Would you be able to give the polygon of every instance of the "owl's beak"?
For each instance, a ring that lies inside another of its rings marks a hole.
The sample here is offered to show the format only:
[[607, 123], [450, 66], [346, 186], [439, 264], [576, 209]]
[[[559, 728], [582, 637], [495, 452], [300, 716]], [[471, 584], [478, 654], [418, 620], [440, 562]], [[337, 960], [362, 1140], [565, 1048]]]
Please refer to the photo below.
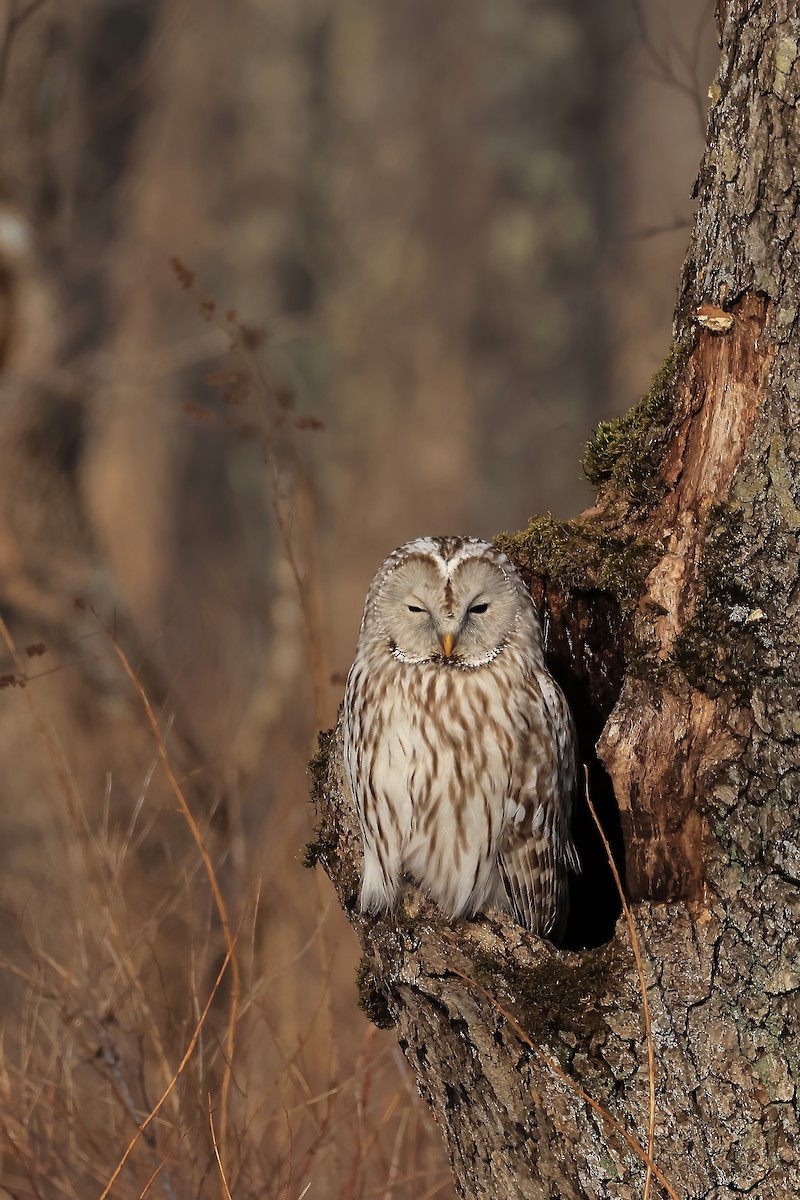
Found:
[[442, 635], [442, 645], [444, 656], [449, 658], [452, 654], [454, 645], [454, 635], [448, 632]]

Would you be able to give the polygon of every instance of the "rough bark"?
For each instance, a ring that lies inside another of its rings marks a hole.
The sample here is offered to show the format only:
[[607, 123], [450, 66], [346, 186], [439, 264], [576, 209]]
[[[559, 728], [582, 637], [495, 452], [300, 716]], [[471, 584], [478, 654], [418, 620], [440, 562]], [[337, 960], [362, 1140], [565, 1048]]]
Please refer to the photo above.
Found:
[[[613, 791], [619, 810], [628, 890], [645, 955], [656, 1069], [655, 1156], [678, 1196], [717, 1199], [748, 1193], [767, 1200], [800, 1192], [798, 1155], [800, 832], [795, 795], [800, 768], [800, 554], [800, 451], [798, 195], [800, 65], [798, 7], [786, 1], [759, 6], [731, 0], [717, 14], [723, 59], [712, 87], [707, 149], [697, 183], [698, 213], [680, 289], [673, 348], [648, 397], [628, 416], [601, 427], [587, 454], [586, 471], [600, 489], [596, 506], [572, 524], [541, 520], [503, 544], [527, 572], [557, 651], [555, 666], [575, 701], [587, 751], [602, 727], [592, 778]], [[579, 910], [570, 941], [596, 944], [591, 950], [557, 952], [500, 918], [447, 926], [412, 896], [397, 920], [363, 920], [355, 910], [360, 846], [341, 772], [338, 733], [316, 765], [319, 855], [364, 946], [361, 1002], [375, 1019], [393, 1023], [419, 1087], [440, 1123], [461, 1193], [471, 1197], [630, 1197], [642, 1195], [645, 1165], [601, 1118], [543, 1062], [535, 1045], [646, 1146], [648, 1071], [641, 994], [624, 925], [605, 945]], [[520, 1039], [500, 1008], [512, 1013], [529, 1039]]]

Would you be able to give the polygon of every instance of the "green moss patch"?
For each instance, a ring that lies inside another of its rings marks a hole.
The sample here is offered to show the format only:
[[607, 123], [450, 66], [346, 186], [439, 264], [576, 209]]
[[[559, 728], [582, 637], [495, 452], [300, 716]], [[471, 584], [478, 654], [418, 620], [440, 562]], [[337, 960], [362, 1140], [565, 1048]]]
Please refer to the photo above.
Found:
[[582, 1039], [593, 1025], [597, 1036], [603, 1038], [607, 1031], [600, 1003], [610, 991], [617, 993], [616, 979], [630, 969], [630, 956], [618, 945], [612, 942], [601, 948], [572, 957], [567, 961], [557, 958], [539, 963], [530, 970], [510, 969], [508, 963], [493, 960], [490, 956], [482, 956], [476, 960], [473, 973], [476, 981], [493, 995], [509, 994], [513, 1001], [513, 1014], [526, 1033], [537, 1044], [557, 1032], [580, 1031]]
[[646, 576], [658, 557], [651, 543], [639, 539], [609, 535], [585, 520], [558, 521], [549, 515], [532, 519], [526, 529], [514, 534], [504, 533], [495, 538], [495, 544], [518, 565], [539, 576], [550, 579], [565, 591], [598, 590], [614, 595], [621, 601], [634, 599], [641, 594]]
[[654, 503], [663, 493], [665, 485], [658, 472], [669, 431], [669, 423], [674, 407], [674, 391], [691, 349], [691, 343], [687, 340], [672, 343], [664, 363], [656, 374], [646, 395], [626, 414], [598, 425], [594, 438], [587, 445], [582, 465], [587, 480], [599, 489], [611, 483], [622, 490], [634, 504]]

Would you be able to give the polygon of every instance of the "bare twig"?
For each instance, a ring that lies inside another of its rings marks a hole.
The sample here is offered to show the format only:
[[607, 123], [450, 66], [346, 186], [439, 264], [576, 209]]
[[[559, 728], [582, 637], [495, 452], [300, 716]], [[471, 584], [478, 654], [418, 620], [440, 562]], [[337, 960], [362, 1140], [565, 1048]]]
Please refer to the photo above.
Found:
[[140, 1192], [137, 1200], [143, 1200], [163, 1168], [165, 1167], [176, 1150], [194, 1129], [194, 1124], [181, 1133], [175, 1144], [159, 1163], [155, 1170], [151, 1175]]
[[628, 241], [644, 240], [655, 237], [686, 230], [692, 226], [692, 220], [687, 217], [679, 216], [664, 224], [648, 226], [618, 235], [617, 240], [621, 242]]
[[674, 44], [674, 39], [668, 37], [666, 41], [667, 48], [665, 52], [657, 45], [650, 29], [640, 0], [632, 0], [632, 7], [642, 43], [654, 67], [657, 77], [688, 97], [692, 104], [697, 118], [700, 135], [704, 138], [705, 132], [706, 113], [702, 87], [698, 78], [697, 61], [699, 56], [700, 32], [705, 14], [701, 12], [695, 31], [693, 52], [691, 60], [682, 46], [677, 47], [678, 57], [682, 59], [684, 67], [689, 78], [681, 78], [673, 65], [670, 54], [670, 43]]
[[297, 494], [309, 508], [306, 518], [306, 572], [302, 573], [294, 550], [292, 514], [283, 497], [275, 441], [275, 389], [258, 356], [237, 343], [236, 347], [255, 377], [267, 408], [261, 412], [262, 434], [271, 476], [273, 506], [285, 555], [289, 564], [299, 603], [314, 697], [314, 729], [322, 728], [325, 695], [328, 673], [326, 668], [320, 614], [319, 574], [314, 557], [314, 532], [316, 524], [316, 503], [313, 485], [292, 441], [287, 439], [286, 445], [291, 459]]
[[209, 1123], [213, 1148], [223, 1188], [223, 1193], [226, 1200], [233, 1200], [226, 1178], [216, 1136], [213, 1119], [212, 1100], [210, 1093], [208, 1095], [208, 1109]]

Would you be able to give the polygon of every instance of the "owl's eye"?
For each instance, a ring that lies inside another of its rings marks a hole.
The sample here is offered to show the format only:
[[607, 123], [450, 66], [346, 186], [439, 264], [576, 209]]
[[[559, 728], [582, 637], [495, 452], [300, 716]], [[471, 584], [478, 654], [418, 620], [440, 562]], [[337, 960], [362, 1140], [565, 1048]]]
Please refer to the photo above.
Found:
[[470, 614], [482, 614], [486, 612], [488, 608], [488, 602], [484, 602], [471, 606], [468, 610]]
[[410, 612], [417, 613], [421, 613], [426, 610], [421, 607], [409, 604], [407, 607]]

